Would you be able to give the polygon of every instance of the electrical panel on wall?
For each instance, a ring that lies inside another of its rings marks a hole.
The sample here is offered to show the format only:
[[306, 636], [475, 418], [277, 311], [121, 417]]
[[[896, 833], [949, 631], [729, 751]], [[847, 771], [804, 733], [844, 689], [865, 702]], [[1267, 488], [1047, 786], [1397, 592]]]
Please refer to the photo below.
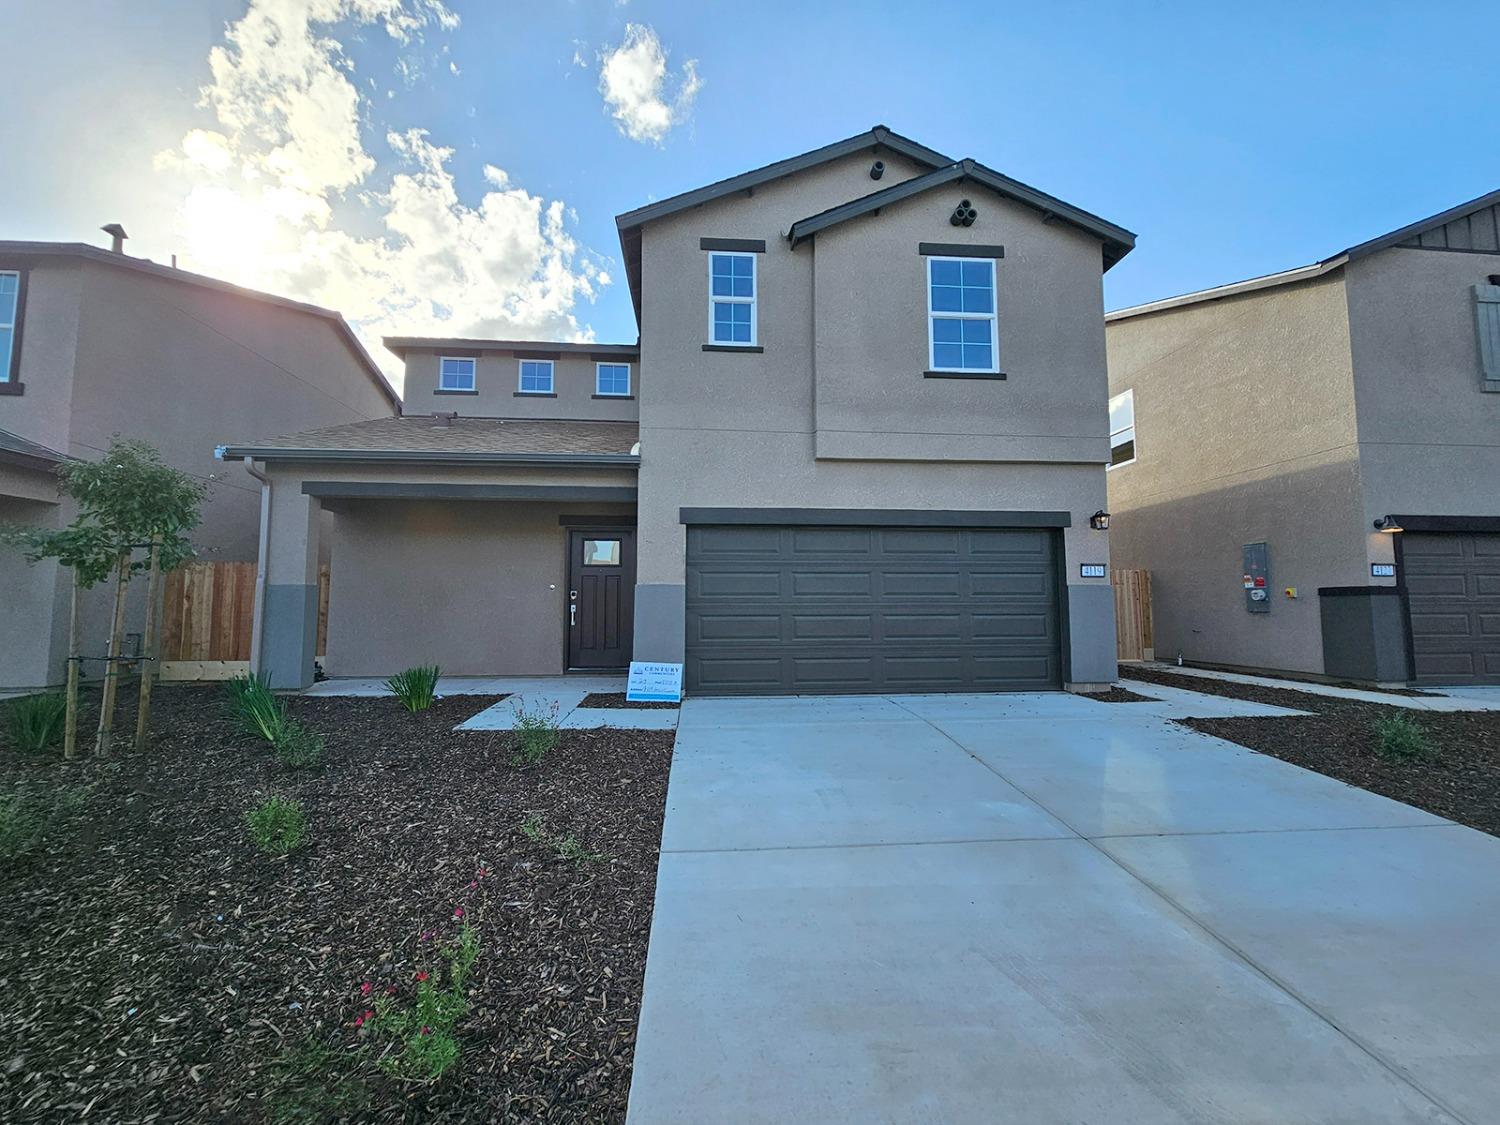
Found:
[[1242, 582], [1245, 592], [1246, 608], [1249, 613], [1269, 613], [1271, 604], [1270, 593], [1270, 579], [1267, 542], [1259, 542], [1243, 545], [1243, 573]]

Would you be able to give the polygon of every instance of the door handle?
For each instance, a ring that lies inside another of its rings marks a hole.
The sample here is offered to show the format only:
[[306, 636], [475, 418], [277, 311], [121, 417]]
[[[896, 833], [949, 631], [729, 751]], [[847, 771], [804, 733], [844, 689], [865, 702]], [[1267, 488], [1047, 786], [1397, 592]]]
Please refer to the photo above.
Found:
[[570, 626], [576, 627], [577, 603], [570, 603]]

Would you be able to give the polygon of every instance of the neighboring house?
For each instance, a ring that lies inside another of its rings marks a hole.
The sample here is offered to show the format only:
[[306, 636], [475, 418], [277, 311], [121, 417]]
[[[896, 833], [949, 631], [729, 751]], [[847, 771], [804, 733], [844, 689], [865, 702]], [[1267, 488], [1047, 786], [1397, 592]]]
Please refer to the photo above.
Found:
[[[400, 402], [339, 314], [128, 256], [119, 251], [120, 231], [113, 252], [82, 244], [0, 241], [0, 522], [62, 527], [76, 514], [73, 503], [58, 494], [55, 468], [66, 457], [96, 459], [116, 435], [148, 441], [167, 463], [203, 479], [226, 468], [213, 459], [213, 446], [227, 430], [293, 428], [395, 414]], [[65, 674], [71, 573], [51, 563], [28, 565], [17, 548], [0, 548], [0, 690], [57, 684]], [[212, 485], [194, 541], [206, 560], [252, 560], [256, 557], [259, 495], [239, 471]], [[81, 638], [84, 655], [101, 657], [106, 647], [111, 591], [99, 586], [81, 598]], [[134, 583], [127, 630], [138, 635], [143, 625], [144, 583]], [[86, 675], [99, 675], [102, 663], [85, 663]]]
[[1489, 483], [1500, 471], [1500, 192], [1496, 192], [1304, 267], [1111, 313], [1107, 318], [1114, 466], [1109, 475], [1113, 563], [1152, 570], [1157, 657], [1381, 682], [1500, 683], [1500, 497]]
[[423, 661], [457, 674], [556, 674], [571, 669], [621, 668], [632, 659], [685, 663], [686, 690], [702, 694], [1037, 689], [1106, 684], [1116, 673], [1110, 581], [1081, 569], [1107, 560], [1107, 535], [1089, 524], [1104, 505], [1108, 448], [1101, 274], [1133, 247], [1131, 233], [968, 160], [956, 162], [880, 127], [832, 145], [619, 216], [625, 270], [642, 335], [639, 346], [397, 338], [387, 342], [406, 361], [407, 416], [237, 446], [225, 452], [264, 466], [271, 479], [267, 592], [257, 661], [284, 688], [307, 684], [313, 675], [319, 511], [335, 513], [326, 669], [332, 675], [383, 675]]

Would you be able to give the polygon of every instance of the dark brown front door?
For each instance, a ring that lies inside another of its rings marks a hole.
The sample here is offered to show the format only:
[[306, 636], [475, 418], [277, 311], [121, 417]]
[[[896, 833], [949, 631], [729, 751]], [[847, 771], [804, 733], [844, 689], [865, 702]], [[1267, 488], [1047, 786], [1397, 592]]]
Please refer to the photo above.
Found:
[[615, 669], [627, 667], [631, 660], [635, 574], [634, 529], [606, 528], [596, 529], [569, 529], [568, 666], [573, 669]]

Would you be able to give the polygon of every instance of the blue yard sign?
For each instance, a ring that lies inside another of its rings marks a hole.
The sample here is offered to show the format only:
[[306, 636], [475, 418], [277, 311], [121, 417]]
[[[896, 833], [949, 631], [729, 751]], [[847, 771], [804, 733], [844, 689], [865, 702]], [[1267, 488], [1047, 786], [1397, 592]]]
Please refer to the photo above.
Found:
[[630, 666], [626, 697], [629, 702], [681, 702], [683, 665], [679, 663], [657, 663], [633, 661]]

